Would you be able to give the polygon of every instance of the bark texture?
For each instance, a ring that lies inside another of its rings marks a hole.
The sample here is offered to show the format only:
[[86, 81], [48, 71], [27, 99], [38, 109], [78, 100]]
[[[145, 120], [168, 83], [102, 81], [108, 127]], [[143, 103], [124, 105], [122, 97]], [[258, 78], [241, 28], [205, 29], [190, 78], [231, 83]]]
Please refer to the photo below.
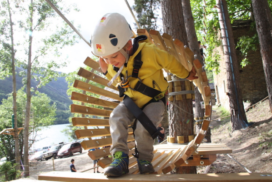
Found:
[[[28, 59], [27, 76], [26, 93], [27, 97], [26, 102], [26, 109], [24, 127], [24, 166], [25, 170], [24, 172], [24, 176], [27, 177], [29, 176], [29, 162], [28, 158], [29, 148], [29, 140], [28, 142], [29, 136], [29, 127], [31, 103], [31, 78], [32, 60], [31, 62], [32, 56], [32, 45], [33, 35], [29, 35], [29, 48]], [[30, 12], [30, 32], [33, 32], [33, 7], [31, 7]], [[31, 5], [33, 5], [33, 0], [31, 0]]]
[[8, 9], [10, 21], [11, 37], [11, 46], [12, 64], [12, 73], [13, 91], [13, 106], [14, 124], [14, 131], [15, 149], [15, 161], [17, 165], [16, 166], [16, 170], [20, 170], [20, 164], [19, 147], [18, 131], [17, 118], [17, 112], [16, 95], [16, 78], [15, 63], [15, 59], [14, 42], [14, 37], [13, 24], [12, 17], [9, 0], [7, 0], [8, 5]]
[[224, 60], [226, 65], [227, 79], [227, 90], [228, 88], [227, 94], [229, 98], [232, 127], [233, 130], [238, 130], [244, 128], [248, 126], [247, 118], [246, 117], [242, 99], [242, 93], [240, 88], [239, 79], [239, 68], [236, 53], [232, 30], [229, 17], [227, 5], [226, 0], [217, 0], [218, 13], [221, 32], [223, 49], [224, 53]]
[[[256, 27], [259, 39], [260, 45], [260, 50], [262, 58], [266, 82], [267, 86], [267, 90], [269, 98], [270, 110], [272, 113], [272, 18], [270, 10], [268, 4], [267, 0], [252, 0], [252, 3], [253, 9], [256, 25]], [[265, 9], [266, 11], [263, 10]]]
[[[189, 142], [188, 135], [194, 135], [193, 122], [193, 118], [192, 99], [186, 99], [185, 95], [182, 95], [182, 100], [177, 101], [175, 96], [172, 102], [169, 101], [169, 132], [170, 136], [174, 137], [179, 136], [184, 136], [185, 143]], [[181, 0], [163, 0], [161, 5], [162, 9], [163, 23], [164, 32], [170, 35], [175, 39], [178, 39], [188, 46], [188, 42], [185, 28]], [[196, 167], [178, 167], [176, 170], [177, 173], [189, 174], [196, 173]], [[185, 83], [181, 81], [181, 86], [182, 90], [185, 90]]]
[[[193, 52], [195, 56], [196, 60], [197, 58], [204, 66], [203, 60], [200, 53], [199, 49], [198, 40], [195, 29], [194, 24], [194, 20], [192, 14], [191, 6], [190, 4], [190, 0], [182, 0], [182, 4], [184, 19], [185, 25], [188, 41], [189, 47]], [[204, 109], [201, 108], [201, 101], [203, 101], [202, 97], [200, 93], [196, 87], [195, 89], [195, 108], [194, 117], [197, 118], [202, 118], [203, 120], [204, 114]], [[209, 128], [205, 136], [206, 140], [209, 142], [211, 142], [211, 135], [210, 128]], [[195, 130], [196, 134], [200, 131], [201, 127], [201, 125], [195, 125]], [[203, 70], [204, 72], [204, 67]]]

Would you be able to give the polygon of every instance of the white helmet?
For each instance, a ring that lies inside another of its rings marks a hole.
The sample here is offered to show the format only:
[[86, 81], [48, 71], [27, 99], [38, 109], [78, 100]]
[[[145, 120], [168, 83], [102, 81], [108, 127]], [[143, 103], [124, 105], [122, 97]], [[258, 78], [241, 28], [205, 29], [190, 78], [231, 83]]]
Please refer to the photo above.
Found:
[[108, 13], [102, 17], [95, 29], [91, 37], [91, 44], [93, 53], [98, 56], [106, 56], [112, 54], [121, 50], [133, 36], [133, 34], [131, 28], [127, 22], [124, 16], [121, 15], [117, 13]]

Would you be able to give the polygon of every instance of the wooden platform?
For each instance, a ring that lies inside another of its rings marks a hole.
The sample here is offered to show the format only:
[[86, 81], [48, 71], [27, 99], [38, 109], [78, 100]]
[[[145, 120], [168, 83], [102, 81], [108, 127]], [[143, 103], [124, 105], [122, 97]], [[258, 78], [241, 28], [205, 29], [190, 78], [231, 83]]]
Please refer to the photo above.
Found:
[[265, 174], [259, 174], [239, 173], [217, 174], [186, 174], [164, 175], [153, 174], [147, 175], [126, 175], [122, 177], [118, 178], [106, 178], [103, 174], [91, 173], [82, 173], [60, 172], [50, 172], [39, 175], [38, 179], [41, 180], [62, 181], [69, 182], [129, 182], [133, 181], [136, 182], [149, 182], [153, 181], [160, 182], [272, 182], [272, 174], [267, 174], [271, 176], [268, 176]]

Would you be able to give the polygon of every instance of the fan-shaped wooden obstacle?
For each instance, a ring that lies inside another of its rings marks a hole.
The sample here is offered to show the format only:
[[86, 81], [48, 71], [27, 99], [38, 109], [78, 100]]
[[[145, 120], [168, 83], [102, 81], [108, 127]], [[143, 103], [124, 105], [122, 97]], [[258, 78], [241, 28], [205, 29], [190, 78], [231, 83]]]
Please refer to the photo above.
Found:
[[[232, 153], [231, 149], [222, 144], [201, 144], [210, 123], [211, 107], [209, 104], [211, 94], [206, 74], [202, 69], [201, 63], [196, 59], [194, 59], [194, 54], [189, 48], [185, 48], [182, 42], [178, 40], [173, 41], [171, 36], [167, 34], [160, 36], [159, 32], [152, 30], [148, 33], [145, 29], [139, 29], [137, 35], [146, 35], [151, 43], [175, 56], [183, 65], [187, 70], [191, 70], [193, 65], [196, 68], [198, 79], [193, 82], [198, 88], [203, 97], [205, 105], [205, 118], [202, 125], [201, 131], [192, 139], [188, 145], [174, 144], [162, 144], [154, 146], [154, 158], [152, 163], [157, 174], [168, 173], [176, 166], [189, 166], [208, 165], [214, 162], [218, 153]], [[81, 67], [77, 75], [88, 80], [85, 82], [78, 80], [74, 81], [74, 87], [83, 91], [83, 93], [72, 92], [72, 100], [81, 102], [81, 105], [71, 104], [71, 112], [74, 113], [82, 114], [82, 117], [76, 117], [71, 119], [74, 126], [80, 126], [85, 128], [75, 131], [75, 133], [78, 139], [89, 138], [81, 143], [83, 148], [86, 150], [95, 148], [95, 151], [91, 151], [87, 154], [94, 160], [100, 159], [98, 165], [104, 168], [111, 164], [112, 159], [107, 157], [110, 155], [110, 148], [102, 148], [111, 145], [111, 141], [108, 118], [113, 108], [117, 106], [118, 102], [122, 101], [118, 94], [113, 92], [118, 90], [112, 86], [107, 90], [89, 83], [91, 81], [101, 85], [106, 86], [108, 82], [100, 73], [99, 64], [90, 58], [86, 58], [84, 64], [91, 68], [92, 72]], [[129, 174], [138, 174], [137, 160], [131, 156], [134, 151], [134, 138], [132, 134], [132, 129], [129, 129], [128, 145], [130, 150], [129, 155], [130, 156], [129, 169]], [[75, 181], [78, 179], [85, 180], [84, 174], [79, 178], [75, 176], [70, 178], [64, 178], [62, 173], [52, 173], [50, 174], [40, 175], [38, 179], [45, 180]], [[186, 97], [191, 97], [193, 92], [188, 90], [193, 87], [190, 82], [186, 81], [186, 91], [177, 90], [173, 93], [170, 87], [170, 101], [175, 95], [178, 99], [182, 99], [179, 94], [187, 94]], [[178, 83], [182, 79], [177, 79], [173, 77], [168, 77], [168, 82]], [[97, 94], [110, 99], [95, 98], [86, 93]], [[153, 176], [152, 180], [160, 181], [159, 177]], [[93, 179], [90, 181], [101, 181], [102, 177], [98, 179]], [[144, 181], [142, 177], [137, 177], [134, 179]], [[88, 116], [95, 116], [101, 118], [91, 118]], [[98, 127], [95, 129], [90, 129], [86, 127]], [[178, 90], [178, 84], [173, 84]], [[201, 181], [198, 176], [195, 181]], [[100, 106], [100, 108], [95, 108], [92, 106]], [[190, 175], [190, 181], [193, 179]], [[100, 137], [102, 139], [94, 139]], [[163, 181], [167, 181], [165, 177]]]

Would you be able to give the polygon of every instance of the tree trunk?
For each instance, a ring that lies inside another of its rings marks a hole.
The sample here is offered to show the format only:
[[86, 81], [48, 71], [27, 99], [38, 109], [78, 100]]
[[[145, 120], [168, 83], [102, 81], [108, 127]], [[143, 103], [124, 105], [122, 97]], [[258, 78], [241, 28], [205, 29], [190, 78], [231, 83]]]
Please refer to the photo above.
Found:
[[[14, 38], [12, 17], [9, 0], [7, 0], [9, 16], [10, 20], [10, 24], [11, 32], [10, 30], [11, 36], [11, 43], [12, 67], [12, 72], [13, 90], [13, 106], [14, 124], [14, 131], [15, 149], [15, 154], [16, 170], [20, 170], [20, 164], [19, 147], [18, 131], [17, 118], [17, 112], [16, 95], [16, 78], [15, 63], [15, 59], [14, 42]], [[16, 175], [15, 178], [16, 180]]]
[[[33, 34], [30, 34], [29, 37], [29, 46], [28, 61], [27, 74], [27, 78], [26, 93], [27, 95], [25, 120], [24, 125], [24, 163], [25, 171], [24, 176], [27, 177], [29, 176], [29, 162], [28, 158], [29, 144], [28, 138], [29, 140], [29, 124], [30, 118], [31, 100], [31, 70], [32, 64], [31, 60], [32, 56], [32, 44]], [[30, 15], [30, 32], [33, 32], [33, 0], [31, 0]]]
[[[182, 0], [182, 4], [184, 19], [187, 36], [188, 40], [189, 48], [194, 52], [195, 58], [197, 58], [204, 66], [203, 61], [199, 49], [198, 41], [194, 25], [194, 20], [192, 14], [190, 2], [190, 0]], [[201, 108], [201, 101], [203, 101], [202, 97], [200, 93], [196, 87], [195, 89], [195, 114], [194, 112], [195, 119], [197, 119], [202, 120], [204, 117], [204, 109]], [[210, 128], [209, 128], [205, 136], [205, 137], [207, 141], [211, 142]], [[197, 124], [196, 126], [195, 124], [195, 130], [197, 134], [199, 132], [201, 128], [201, 124]], [[204, 72], [204, 67], [203, 70]]]
[[[258, 34], [260, 45], [260, 50], [262, 57], [263, 64], [265, 75], [267, 87], [268, 97], [269, 95], [270, 112], [272, 112], [272, 34], [272, 22], [271, 13], [268, 4], [267, 0], [252, 0], [253, 9], [256, 25], [256, 27]], [[262, 10], [264, 9], [268, 10], [266, 11]]]
[[[193, 125], [193, 118], [192, 99], [186, 99], [185, 95], [182, 95], [182, 100], [178, 101], [174, 95], [174, 101], [169, 101], [169, 135], [176, 138], [178, 136], [184, 136], [185, 143], [189, 142], [188, 136], [194, 134]], [[184, 43], [184, 45], [188, 45], [187, 37], [184, 22], [182, 10], [182, 5], [180, 0], [163, 0], [161, 5], [162, 9], [163, 23], [164, 32], [172, 36], [174, 39], [178, 39]], [[177, 173], [184, 173], [182, 174], [196, 173], [196, 167], [177, 167], [176, 170]], [[185, 91], [185, 83], [181, 81], [181, 88]]]
[[232, 128], [234, 130], [238, 130], [244, 128], [248, 126], [247, 118], [246, 117], [242, 99], [242, 93], [240, 88], [239, 79], [239, 68], [236, 53], [233, 35], [229, 17], [226, 0], [217, 0], [218, 13], [220, 26], [221, 30], [222, 42], [227, 73], [227, 87], [228, 89], [227, 94], [229, 98], [230, 112], [231, 116]]

